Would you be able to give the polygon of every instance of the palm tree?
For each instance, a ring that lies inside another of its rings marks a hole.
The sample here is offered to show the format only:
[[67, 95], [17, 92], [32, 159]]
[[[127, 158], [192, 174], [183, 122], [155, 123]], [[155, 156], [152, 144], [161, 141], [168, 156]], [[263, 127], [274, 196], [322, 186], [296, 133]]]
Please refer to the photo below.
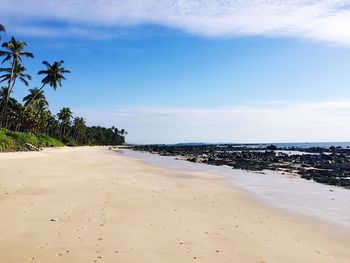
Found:
[[6, 101], [8, 93], [7, 87], [4, 87], [4, 86], [0, 88], [0, 106], [1, 110], [3, 106], [4, 108], [4, 102]]
[[32, 88], [34, 89], [29, 89], [29, 94], [25, 97], [23, 98], [24, 106], [27, 107], [40, 103], [44, 104], [44, 105], [48, 106], [48, 103], [44, 94], [44, 92], [43, 90], [39, 90], [39, 88]]
[[[8, 112], [9, 114], [7, 115], [12, 115], [17, 114], [19, 105], [20, 105], [15, 99], [10, 97], [9, 94], [11, 95], [12, 94], [8, 91], [8, 87], [1, 87], [0, 90], [0, 111], [1, 113], [4, 109], [7, 102]], [[14, 118], [10, 116], [6, 118], [9, 119]], [[5, 121], [5, 119], [1, 119], [0, 121], [3, 122]], [[0, 123], [2, 125], [3, 123]]]
[[[45, 75], [45, 76], [42, 80], [42, 85], [38, 92], [42, 90], [47, 84], [52, 87], [55, 92], [58, 87], [62, 87], [62, 80], [66, 80], [64, 74], [69, 73], [70, 73], [70, 71], [61, 66], [65, 62], [62, 60], [58, 62], [57, 61], [52, 64], [52, 65], [46, 61], [43, 61], [42, 64], [43, 64], [48, 68], [45, 70], [40, 70], [37, 75]], [[36, 97], [32, 98], [35, 99], [35, 98]]]
[[12, 61], [11, 64], [11, 69], [12, 69], [11, 73], [11, 77], [9, 80], [8, 87], [11, 88], [13, 79], [14, 79], [14, 70], [17, 64], [21, 64], [19, 63], [22, 62], [22, 57], [28, 57], [32, 58], [34, 57], [32, 53], [23, 50], [27, 47], [27, 43], [22, 41], [18, 41], [13, 37], [12, 36], [11, 41], [2, 43], [2, 47], [6, 49], [5, 51], [0, 51], [0, 57], [4, 57], [2, 64], [6, 62], [7, 61]]
[[61, 110], [57, 115], [58, 117], [58, 119], [61, 123], [61, 127], [60, 138], [61, 140], [63, 134], [63, 137], [66, 133], [66, 129], [71, 123], [72, 113], [70, 108], [66, 107], [65, 107], [61, 109]]
[[62, 87], [62, 80], [66, 80], [64, 74], [69, 73], [70, 73], [70, 71], [61, 66], [65, 62], [62, 60], [58, 62], [57, 61], [52, 64], [52, 65], [45, 61], [41, 63], [48, 67], [47, 68], [46, 70], [42, 70], [38, 72], [39, 75], [43, 75], [42, 74], [46, 75], [42, 80], [43, 85], [41, 89], [46, 85], [49, 84], [56, 92], [56, 90], [58, 86]]
[[73, 123], [74, 131], [73, 138], [79, 143], [82, 136], [84, 135], [86, 126], [86, 122], [84, 118], [80, 117], [76, 117], [75, 119], [74, 117]]
[[50, 114], [50, 116], [48, 116], [47, 123], [47, 129], [46, 133], [51, 136], [58, 138], [59, 136], [58, 129], [59, 131], [59, 122], [55, 117], [54, 115]]
[[19, 63], [17, 61], [14, 65], [14, 68], [0, 68], [0, 72], [3, 72], [4, 74], [0, 76], [0, 82], [7, 82], [8, 84], [12, 82], [12, 86], [8, 86], [7, 90], [9, 93], [5, 102], [5, 104], [2, 113], [2, 118], [4, 122], [4, 126], [6, 129], [7, 121], [7, 117], [8, 99], [9, 99], [12, 92], [17, 79], [18, 79], [27, 86], [29, 85], [29, 81], [31, 80], [31, 76], [25, 73], [26, 69]]
[[[4, 57], [2, 64], [6, 62], [7, 61], [12, 61], [11, 64], [11, 70], [8, 72], [9, 76], [7, 80], [8, 82], [8, 90], [9, 94], [8, 94], [7, 98], [9, 98], [9, 95], [12, 91], [16, 77], [17, 77], [15, 73], [17, 68], [17, 70], [21, 69], [20, 62], [22, 62], [22, 57], [28, 57], [32, 58], [34, 57], [32, 53], [25, 51], [25, 49], [27, 45], [27, 43], [22, 41], [17, 41], [13, 36], [9, 42], [3, 42], [2, 47], [6, 49], [4, 51], [0, 51], [0, 57]], [[5, 113], [7, 109], [7, 108], [7, 101], [4, 110]]]
[[[38, 87], [33, 89], [29, 89], [29, 94], [25, 97], [23, 99], [25, 109], [23, 116], [28, 123], [27, 127], [30, 126], [31, 130], [36, 133], [41, 132], [39, 131], [46, 133], [49, 117], [51, 114], [48, 109], [49, 105], [44, 94], [44, 91], [38, 91]], [[33, 100], [34, 96], [36, 98]]]
[[11, 98], [8, 98], [9, 93], [8, 89], [9, 88], [8, 87], [4, 87], [4, 86], [0, 88], [0, 110], [1, 112], [4, 108], [7, 100], [10, 104]]
[[12, 77], [12, 85], [10, 88], [12, 93], [13, 87], [18, 77], [27, 87], [29, 85], [29, 81], [32, 79], [30, 75], [25, 73], [26, 69], [25, 67], [18, 63], [15, 63], [15, 65], [13, 69], [11, 68], [0, 68], [0, 72], [2, 72], [6, 73], [1, 76], [0, 77], [0, 82], [8, 81], [7, 82], [8, 84], [11, 80]]

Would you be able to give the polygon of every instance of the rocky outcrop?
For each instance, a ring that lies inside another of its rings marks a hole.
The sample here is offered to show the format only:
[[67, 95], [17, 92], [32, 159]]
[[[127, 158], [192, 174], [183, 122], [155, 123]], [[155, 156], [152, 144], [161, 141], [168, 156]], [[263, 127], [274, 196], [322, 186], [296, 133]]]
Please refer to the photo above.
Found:
[[[275, 170], [295, 173], [308, 180], [313, 180], [320, 183], [345, 187], [350, 189], [350, 149], [346, 149], [331, 147], [327, 149], [318, 147], [305, 149], [301, 148], [281, 148], [279, 149], [275, 146], [271, 145], [264, 148], [256, 148], [249, 146], [221, 145], [194, 145], [188, 146], [184, 145], [178, 146], [154, 145], [143, 145], [141, 146], [133, 146], [132, 149], [139, 151], [144, 151], [159, 154], [163, 156], [178, 156], [189, 161], [199, 163], [204, 163], [217, 166], [226, 165], [236, 169], [240, 169], [252, 171]], [[298, 154], [288, 154], [296, 152], [297, 150]]]

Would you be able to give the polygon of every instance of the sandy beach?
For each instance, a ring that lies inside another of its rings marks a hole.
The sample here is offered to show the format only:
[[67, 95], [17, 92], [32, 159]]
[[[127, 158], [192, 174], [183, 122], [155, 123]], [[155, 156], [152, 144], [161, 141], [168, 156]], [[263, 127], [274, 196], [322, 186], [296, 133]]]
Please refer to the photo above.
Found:
[[160, 262], [327, 262], [349, 262], [350, 254], [350, 233], [319, 222], [286, 213], [263, 205], [245, 192], [230, 185], [223, 176], [201, 172], [172, 170], [150, 165], [136, 159], [120, 155], [103, 147], [82, 147], [78, 148], [50, 149], [39, 152], [0, 154], [0, 262], [12, 263], [23, 262]]

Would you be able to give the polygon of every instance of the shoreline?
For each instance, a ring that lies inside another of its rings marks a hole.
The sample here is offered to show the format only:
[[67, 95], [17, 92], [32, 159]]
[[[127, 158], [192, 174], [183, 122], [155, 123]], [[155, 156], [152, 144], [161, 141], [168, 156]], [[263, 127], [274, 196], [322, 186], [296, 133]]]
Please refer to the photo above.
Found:
[[286, 214], [258, 203], [241, 190], [228, 185], [223, 176], [200, 172], [167, 169], [146, 164], [139, 160], [119, 155], [102, 147], [80, 147], [76, 148], [50, 149], [26, 154], [18, 153], [14, 156], [4, 156], [0, 153], [0, 208], [2, 212], [0, 228], [0, 260], [6, 262], [192, 262], [233, 262], [346, 262], [349, 257], [350, 236], [343, 233], [339, 233], [321, 224]]
[[265, 170], [280, 171], [284, 173], [289, 173], [298, 174], [301, 178], [329, 185], [340, 186], [350, 189], [350, 148], [338, 148], [333, 146], [329, 148], [312, 147], [308, 148], [298, 148], [294, 147], [288, 148], [279, 148], [274, 145], [271, 145], [262, 147], [238, 146], [230, 144], [212, 145], [133, 145], [131, 149], [142, 152], [156, 153], [162, 156], [175, 156], [193, 163], [203, 163], [218, 166], [228, 166], [236, 169], [240, 169], [250, 171], [261, 171]]
[[[311, 181], [304, 180], [295, 174], [283, 173], [279, 171], [274, 171], [264, 170], [260, 172], [247, 171], [224, 166], [216, 166], [200, 163], [195, 163], [189, 162], [185, 159], [179, 159], [173, 156], [162, 156], [155, 154], [130, 150], [124, 150], [118, 153], [132, 158], [136, 158], [148, 164], [159, 166], [163, 168], [212, 173], [211, 174], [219, 176], [223, 176], [229, 185], [246, 193], [252, 198], [262, 205], [291, 215], [318, 222], [339, 232], [347, 231], [350, 237], [350, 210], [348, 204], [348, 200], [350, 200], [350, 190], [339, 187], [326, 185]], [[272, 195], [273, 190], [277, 193]], [[274, 190], [277, 186], [279, 190]], [[340, 214], [336, 213], [337, 209]], [[279, 204], [284, 201], [284, 204]], [[338, 202], [341, 201], [341, 206]], [[333, 202], [336, 202], [333, 207]]]

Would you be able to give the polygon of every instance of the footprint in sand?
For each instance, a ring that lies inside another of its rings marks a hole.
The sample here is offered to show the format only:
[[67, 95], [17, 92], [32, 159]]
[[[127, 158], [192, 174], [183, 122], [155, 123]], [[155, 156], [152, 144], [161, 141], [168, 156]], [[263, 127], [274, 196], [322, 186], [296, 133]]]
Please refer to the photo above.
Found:
[[39, 248], [41, 249], [45, 249], [48, 245], [48, 243], [44, 243], [40, 245]]

